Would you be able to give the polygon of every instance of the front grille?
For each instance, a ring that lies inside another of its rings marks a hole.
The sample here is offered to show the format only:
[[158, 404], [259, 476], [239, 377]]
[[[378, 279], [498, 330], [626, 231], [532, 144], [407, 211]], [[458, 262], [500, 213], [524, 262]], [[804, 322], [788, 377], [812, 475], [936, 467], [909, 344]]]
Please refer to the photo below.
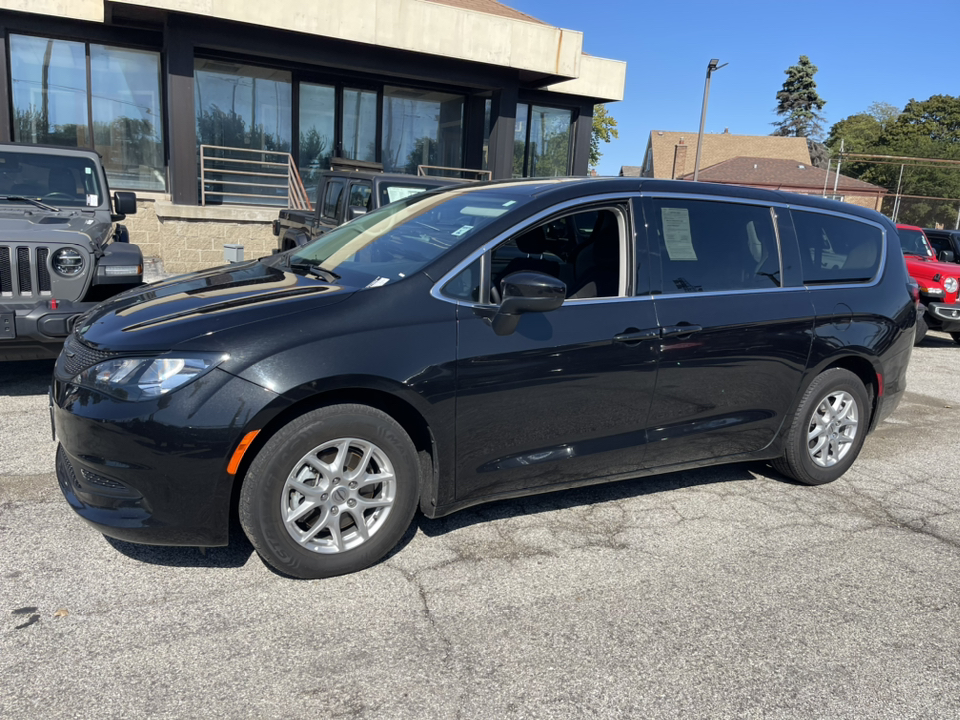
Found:
[[0, 246], [0, 296], [7, 296], [12, 295], [12, 276], [10, 258], [10, 247]]
[[70, 377], [74, 377], [87, 368], [104, 361], [118, 356], [120, 354], [96, 350], [82, 343], [75, 334], [71, 334], [64, 343], [63, 353], [65, 360], [63, 367], [65, 373]]
[[34, 247], [7, 245], [0, 245], [0, 297], [30, 298], [36, 295], [50, 295], [52, 290], [52, 281], [49, 267], [50, 247]]
[[17, 273], [20, 293], [24, 295], [32, 294], [32, 281], [30, 269], [30, 265], [29, 248], [20, 246], [17, 250]]
[[51, 281], [47, 263], [47, 259], [50, 251], [45, 247], [41, 247], [36, 250], [38, 285], [40, 293], [46, 292], [50, 292], [51, 288]]

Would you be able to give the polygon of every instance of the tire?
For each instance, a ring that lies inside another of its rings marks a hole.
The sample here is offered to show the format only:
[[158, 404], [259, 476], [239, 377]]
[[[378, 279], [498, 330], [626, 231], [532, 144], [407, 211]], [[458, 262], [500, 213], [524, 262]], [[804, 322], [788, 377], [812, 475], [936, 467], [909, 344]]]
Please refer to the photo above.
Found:
[[954, 341], [955, 343], [960, 344], [960, 332], [951, 332], [950, 335]]
[[[819, 485], [834, 481], [846, 472], [858, 456], [865, 438], [870, 418], [869, 398], [863, 383], [856, 375], [844, 369], [834, 368], [822, 372], [808, 387], [795, 414], [787, 434], [784, 455], [771, 463], [779, 472], [804, 484]], [[839, 412], [833, 423], [829, 422], [826, 412]], [[811, 439], [811, 429], [820, 429], [819, 433]]]
[[926, 310], [922, 310], [917, 314], [916, 333], [914, 343], [915, 346], [920, 344], [927, 334], [929, 327], [926, 321], [925, 316]]
[[264, 561], [282, 573], [302, 579], [322, 578], [359, 571], [377, 562], [397, 544], [410, 524], [418, 504], [420, 468], [417, 452], [409, 436], [397, 422], [381, 411], [364, 405], [342, 404], [323, 408], [304, 414], [279, 430], [260, 450], [249, 467], [241, 489], [239, 508], [241, 526]]

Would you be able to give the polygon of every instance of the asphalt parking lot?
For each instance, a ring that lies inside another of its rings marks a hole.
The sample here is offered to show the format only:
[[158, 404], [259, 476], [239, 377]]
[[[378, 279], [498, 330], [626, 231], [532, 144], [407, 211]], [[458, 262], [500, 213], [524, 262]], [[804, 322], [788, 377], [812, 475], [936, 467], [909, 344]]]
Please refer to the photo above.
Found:
[[272, 573], [237, 532], [230, 547], [207, 550], [137, 546], [103, 538], [73, 514], [56, 488], [46, 395], [51, 363], [0, 363], [0, 717], [7, 718], [582, 718], [960, 718], [960, 479], [956, 468], [960, 425], [960, 346], [933, 332], [913, 355], [907, 396], [894, 416], [869, 437], [857, 465], [838, 482], [817, 489], [791, 484], [764, 464], [731, 465], [493, 504], [437, 520], [418, 519], [397, 552], [363, 573], [320, 581], [294, 581]]

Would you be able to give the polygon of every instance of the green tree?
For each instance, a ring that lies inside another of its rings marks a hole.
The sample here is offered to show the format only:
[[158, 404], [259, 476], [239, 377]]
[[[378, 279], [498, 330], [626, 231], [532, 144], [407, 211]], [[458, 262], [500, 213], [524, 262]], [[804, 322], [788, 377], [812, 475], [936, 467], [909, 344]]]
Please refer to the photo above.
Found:
[[773, 123], [775, 129], [772, 134], [777, 136], [806, 137], [818, 138], [822, 135], [824, 118], [820, 112], [826, 103], [817, 93], [814, 76], [819, 69], [804, 55], [799, 58], [798, 64], [789, 67], [785, 72], [787, 79], [776, 96], [777, 101], [776, 114], [784, 118]]
[[589, 164], [592, 169], [596, 167], [602, 155], [600, 148], [600, 142], [607, 143], [619, 137], [616, 120], [608, 113], [604, 104], [594, 106]]

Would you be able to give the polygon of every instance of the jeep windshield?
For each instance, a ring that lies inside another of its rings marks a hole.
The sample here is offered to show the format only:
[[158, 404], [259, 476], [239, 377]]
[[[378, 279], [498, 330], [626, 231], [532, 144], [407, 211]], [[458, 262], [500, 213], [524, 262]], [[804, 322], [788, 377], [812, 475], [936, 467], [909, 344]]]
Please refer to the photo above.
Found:
[[918, 230], [903, 228], [897, 228], [903, 254], [924, 257], [934, 257], [934, 253], [922, 232]]
[[345, 284], [363, 287], [374, 287], [415, 274], [437, 258], [474, 235], [479, 230], [527, 201], [526, 197], [505, 192], [495, 187], [482, 190], [458, 189], [417, 195], [403, 199], [367, 214], [325, 234], [297, 250], [288, 260], [292, 268], [303, 270], [329, 281], [331, 277], [342, 278]]
[[51, 210], [62, 208], [92, 208], [100, 206], [104, 198], [96, 164], [91, 158], [80, 156], [66, 156], [48, 153], [0, 151], [0, 204], [7, 206], [21, 205], [37, 208], [40, 202]]

